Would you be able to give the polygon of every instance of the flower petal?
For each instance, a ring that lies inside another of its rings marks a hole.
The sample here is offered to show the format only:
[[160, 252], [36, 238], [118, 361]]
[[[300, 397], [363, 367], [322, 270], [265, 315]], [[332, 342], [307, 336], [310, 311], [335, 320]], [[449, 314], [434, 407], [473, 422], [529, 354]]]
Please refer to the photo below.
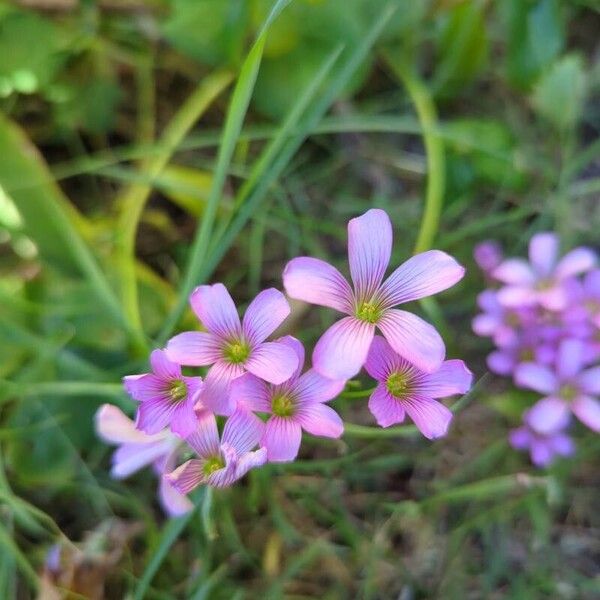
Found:
[[220, 448], [219, 435], [216, 420], [214, 414], [208, 411], [200, 411], [197, 415], [197, 428], [191, 435], [186, 438], [186, 442], [190, 445], [201, 458], [209, 458], [219, 454]]
[[386, 212], [380, 209], [371, 209], [359, 217], [351, 219], [348, 223], [348, 253], [351, 276], [354, 285], [357, 298], [364, 300], [370, 299], [374, 295], [381, 283], [390, 260], [392, 245], [392, 227], [390, 219]]
[[298, 377], [302, 371], [304, 367], [305, 359], [305, 350], [302, 342], [293, 336], [289, 335], [276, 339], [275, 341], [280, 343], [285, 344], [292, 348], [298, 357], [298, 367], [294, 373], [293, 377]]
[[370, 376], [378, 381], [382, 381], [386, 380], [390, 373], [398, 368], [400, 361], [398, 355], [392, 348], [383, 336], [376, 335], [371, 344], [365, 364], [365, 369]]
[[503, 306], [511, 308], [526, 307], [535, 305], [537, 301], [538, 297], [530, 287], [518, 285], [508, 285], [499, 289], [497, 296], [499, 301]]
[[580, 274], [591, 269], [596, 265], [597, 259], [596, 253], [591, 248], [580, 247], [572, 250], [566, 254], [558, 263], [556, 267], [555, 274], [557, 278], [561, 279]]
[[158, 433], [170, 425], [172, 419], [177, 405], [166, 398], [156, 398], [140, 403], [136, 418], [136, 427], [142, 431], [150, 435]]
[[412, 313], [396, 309], [387, 309], [380, 320], [378, 325], [386, 339], [394, 350], [408, 361], [423, 371], [432, 372], [439, 368], [445, 358], [445, 345], [440, 335], [434, 327]]
[[339, 395], [345, 387], [345, 380], [333, 380], [325, 377], [320, 374], [314, 369], [310, 369], [298, 379], [297, 383], [292, 387], [293, 391], [301, 405], [309, 403], [320, 403], [329, 401]]
[[559, 398], [551, 397], [546, 397], [538, 401], [528, 412], [526, 416], [526, 420], [529, 425], [536, 433], [544, 435], [552, 434], [563, 428], [568, 424], [570, 412], [568, 404]]
[[194, 507], [194, 505], [188, 497], [178, 492], [172, 484], [163, 476], [160, 477], [159, 492], [159, 500], [165, 512], [171, 517], [178, 517], [191, 511]]
[[487, 272], [491, 271], [501, 263], [503, 258], [502, 250], [499, 244], [494, 241], [486, 240], [476, 245], [473, 252], [474, 260], [482, 271]]
[[438, 371], [422, 376], [418, 384], [418, 393], [431, 398], [442, 398], [456, 394], [465, 394], [471, 387], [473, 375], [462, 360], [448, 360], [443, 363]]
[[164, 397], [167, 386], [166, 382], [152, 373], [147, 374], [127, 376], [123, 377], [123, 384], [126, 391], [134, 400], [141, 402]]
[[250, 304], [247, 309], [243, 319], [243, 331], [245, 336], [249, 343], [253, 346], [262, 342], [277, 329], [290, 313], [290, 306], [284, 295], [273, 287], [260, 292]]
[[413, 396], [402, 401], [406, 411], [422, 434], [429, 439], [435, 439], [446, 435], [448, 428], [453, 416], [450, 410], [438, 401], [423, 397]]
[[596, 395], [600, 394], [600, 365], [583, 371], [577, 378], [577, 383], [582, 392], [587, 394]]
[[125, 415], [122, 410], [115, 406], [110, 404], [103, 404], [96, 413], [95, 418], [95, 426], [98, 436], [108, 443], [116, 444], [131, 443], [148, 443], [162, 438], [162, 436], [149, 436], [135, 428], [134, 421]]
[[284, 418], [276, 416], [272, 416], [267, 422], [265, 431], [260, 444], [267, 449], [267, 457], [270, 462], [286, 462], [293, 461], [296, 457], [298, 453], [301, 441], [301, 426], [291, 418]]
[[205, 477], [203, 471], [204, 460], [192, 459], [187, 461], [171, 472], [167, 473], [163, 476], [167, 481], [177, 491], [182, 494], [186, 494], [205, 482]]
[[264, 433], [265, 425], [254, 413], [242, 408], [238, 408], [231, 417], [228, 418], [223, 431], [222, 439], [223, 443], [228, 443], [235, 449], [238, 455], [242, 454], [249, 451], [256, 446]]
[[405, 417], [405, 411], [402, 403], [396, 400], [387, 390], [384, 384], [379, 384], [369, 398], [368, 406], [370, 411], [380, 426], [385, 428], [395, 424], [403, 422]]
[[295, 419], [305, 431], [316, 436], [332, 438], [338, 438], [342, 435], [344, 428], [342, 420], [338, 414], [330, 407], [321, 403], [306, 403], [299, 407]]
[[209, 332], [222, 339], [227, 339], [239, 337], [241, 330], [240, 320], [234, 303], [226, 287], [220, 283], [212, 285], [206, 285], [198, 286], [190, 296], [190, 303], [193, 310], [203, 325]]
[[509, 441], [512, 447], [518, 450], [524, 450], [530, 447], [532, 436], [530, 432], [527, 427], [520, 427], [520, 428], [511, 430], [509, 434]]
[[338, 270], [331, 265], [319, 259], [308, 257], [293, 258], [286, 266], [283, 275], [283, 281], [286, 292], [290, 297], [310, 303], [335, 309], [350, 315], [353, 309], [352, 291], [348, 283]]
[[493, 272], [493, 277], [506, 284], [522, 286], [532, 285], [535, 281], [535, 275], [530, 265], [523, 259], [516, 258], [503, 261]]
[[557, 433], [548, 440], [551, 445], [553, 450], [558, 454], [562, 456], [570, 456], [574, 454], [576, 449], [573, 440], [567, 435], [563, 433]]
[[142, 468], [160, 459], [172, 450], [172, 444], [170, 440], [163, 439], [152, 443], [139, 443], [125, 444], [119, 447], [114, 453], [112, 457], [112, 463], [111, 476], [117, 479], [125, 478]]
[[486, 360], [487, 365], [490, 371], [499, 375], [510, 375], [513, 371], [516, 365], [515, 357], [512, 353], [504, 351], [494, 351], [489, 354]]
[[270, 412], [271, 408], [271, 396], [267, 384], [261, 379], [249, 373], [248, 373], [234, 380], [231, 385], [231, 398], [233, 403], [238, 407], [245, 407], [252, 411], [261, 412]]
[[150, 354], [150, 361], [152, 370], [156, 376], [166, 381], [181, 378], [181, 369], [179, 365], [168, 358], [166, 352], [157, 348]]
[[185, 439], [195, 431], [197, 427], [197, 417], [194, 409], [195, 401], [193, 398], [189, 397], [185, 400], [181, 401], [177, 404], [172, 416], [170, 424], [171, 431], [180, 437]]
[[267, 460], [267, 449], [263, 447], [255, 451], [244, 453], [238, 460], [235, 469], [234, 480], [237, 480], [241, 478], [250, 470], [261, 466], [265, 464]]
[[351, 378], [359, 372], [365, 361], [375, 332], [375, 325], [360, 321], [353, 317], [345, 317], [328, 329], [317, 342], [313, 354], [313, 366], [317, 372], [330, 379], [337, 380], [345, 380]]
[[175, 336], [168, 341], [166, 349], [166, 353], [169, 358], [181, 365], [194, 366], [203, 366], [212, 364], [218, 360], [221, 356], [222, 352], [219, 339], [210, 333], [204, 332], [185, 332]]
[[398, 304], [430, 296], [449, 288], [462, 279], [466, 270], [452, 257], [446, 253], [438, 250], [431, 250], [411, 257], [393, 272], [381, 287], [380, 296], [385, 307], [392, 307]]
[[563, 381], [575, 377], [583, 368], [583, 361], [585, 348], [582, 341], [575, 339], [566, 339], [560, 342], [556, 359], [556, 366], [559, 379]]
[[244, 365], [247, 370], [253, 374], [271, 383], [280, 384], [289, 379], [293, 376], [297, 369], [299, 360], [298, 355], [295, 350], [285, 343], [277, 342], [264, 342], [253, 349], [250, 356]]
[[600, 432], [600, 402], [595, 398], [587, 396], [580, 396], [573, 401], [572, 405], [572, 410], [576, 417], [585, 425], [596, 433]]
[[529, 259], [537, 274], [542, 277], [546, 277], [550, 275], [556, 263], [559, 249], [559, 239], [556, 234], [547, 232], [535, 234], [531, 239], [529, 245]]
[[205, 378], [203, 388], [199, 398], [203, 406], [216, 414], [223, 415], [229, 415], [233, 413], [236, 407], [235, 402], [231, 395], [231, 382], [244, 374], [244, 369], [239, 365], [226, 363], [219, 360], [209, 370]]
[[516, 385], [520, 387], [533, 390], [543, 394], [549, 394], [555, 392], [558, 388], [559, 384], [555, 375], [552, 370], [544, 366], [533, 363], [523, 363], [516, 368], [514, 377]]
[[546, 439], [537, 439], [533, 438], [530, 448], [530, 455], [532, 463], [538, 467], [544, 468], [550, 465], [554, 459], [554, 455], [551, 447]]

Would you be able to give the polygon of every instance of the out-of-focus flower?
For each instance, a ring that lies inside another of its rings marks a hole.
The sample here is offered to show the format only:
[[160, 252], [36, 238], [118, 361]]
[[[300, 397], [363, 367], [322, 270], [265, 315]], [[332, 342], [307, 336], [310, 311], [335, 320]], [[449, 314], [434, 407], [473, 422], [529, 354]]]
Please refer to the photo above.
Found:
[[205, 407], [218, 414], [230, 415], [236, 409], [230, 395], [230, 382], [247, 372], [272, 383], [278, 384], [289, 379], [297, 367], [297, 356], [289, 346], [276, 342], [264, 342], [286, 318], [290, 311], [289, 304], [282, 293], [273, 288], [262, 291], [249, 305], [241, 323], [233, 299], [223, 284], [197, 286], [190, 298], [190, 304], [199, 320], [206, 328], [207, 332], [185, 332], [177, 335], [168, 342], [166, 352], [170, 359], [182, 365], [195, 366], [212, 365], [205, 379], [205, 385], [202, 395], [202, 402]]
[[293, 461], [298, 453], [303, 429], [313, 435], [334, 438], [339, 437], [343, 432], [343, 422], [335, 411], [324, 403], [335, 397], [343, 390], [345, 382], [327, 379], [312, 369], [301, 375], [304, 362], [304, 349], [300, 341], [290, 335], [281, 339], [281, 343], [287, 343], [296, 353], [299, 360], [297, 369], [290, 379], [279, 385], [269, 385], [249, 373], [235, 380], [232, 385], [232, 395], [238, 406], [245, 406], [253, 411], [271, 414], [259, 444], [267, 449], [267, 459], [272, 462]]
[[492, 271], [503, 261], [503, 254], [500, 246], [496, 241], [487, 240], [476, 245], [474, 249], [473, 254], [475, 261], [484, 274], [490, 278], [492, 278]]
[[530, 454], [531, 460], [537, 467], [544, 467], [549, 466], [559, 455], [564, 457], [573, 455], [575, 451], [575, 446], [571, 438], [563, 429], [565, 422], [554, 429], [541, 433], [532, 427], [530, 420], [530, 413], [526, 412], [524, 417], [522, 426], [511, 431], [509, 435], [509, 440], [512, 446], [518, 450], [528, 450]]
[[353, 289], [337, 269], [322, 260], [309, 257], [294, 258], [287, 265], [283, 274], [284, 286], [289, 296], [307, 302], [332, 308], [348, 315], [329, 328], [317, 342], [313, 355], [313, 366], [319, 373], [333, 380], [343, 380], [354, 376], [364, 364], [377, 326], [397, 353], [425, 371], [435, 371], [444, 360], [445, 346], [436, 329], [412, 313], [392, 308], [399, 304], [426, 297], [451, 287], [464, 276], [464, 268], [444, 252], [432, 250], [412, 257], [394, 271], [384, 283], [383, 279], [391, 257], [392, 241], [392, 227], [389, 217], [383, 210], [372, 209], [348, 222], [348, 254]]
[[160, 477], [159, 499], [165, 511], [172, 516], [177, 516], [189, 511], [193, 506], [189, 499], [175, 490], [170, 483], [162, 478], [162, 474], [174, 467], [181, 443], [179, 439], [166, 429], [159, 433], [152, 435], [148, 435], [137, 429], [133, 421], [126, 416], [118, 407], [108, 404], [104, 404], [98, 410], [95, 417], [96, 432], [105, 442], [119, 446], [112, 456], [112, 464], [111, 475], [116, 479], [122, 479], [128, 477], [142, 468], [151, 465]]
[[365, 367], [367, 372], [379, 383], [369, 400], [369, 408], [380, 426], [385, 427], [402, 422], [407, 414], [426, 438], [433, 439], [445, 435], [452, 417], [450, 410], [435, 399], [468, 392], [472, 381], [472, 375], [462, 360], [450, 360], [443, 362], [439, 369], [432, 373], [426, 373], [416, 367], [397, 354], [385, 339], [376, 335], [370, 348]]
[[533, 363], [520, 365], [515, 372], [515, 381], [519, 386], [533, 390], [546, 395], [530, 409], [528, 420], [538, 433], [547, 434], [557, 429], [560, 424], [565, 422], [571, 411], [585, 425], [596, 432], [600, 432], [600, 402], [596, 397], [600, 392], [600, 366], [583, 370], [585, 362], [585, 345], [579, 340], [564, 340], [559, 345], [555, 369]]
[[591, 249], [582, 247], [572, 250], [558, 260], [559, 242], [558, 235], [551, 233], [540, 233], [533, 236], [529, 245], [529, 262], [518, 258], [511, 258], [503, 261], [493, 272], [493, 277], [506, 285], [498, 291], [498, 300], [507, 307], [539, 305], [550, 310], [560, 310], [566, 308], [568, 296], [564, 283], [569, 278], [591, 270], [596, 263], [596, 255]]
[[185, 440], [192, 447], [199, 457], [187, 461], [173, 471], [164, 475], [165, 479], [181, 493], [186, 494], [201, 484], [217, 487], [227, 487], [242, 477], [251, 469], [262, 465], [266, 462], [267, 452], [265, 448], [251, 451], [256, 447], [264, 432], [264, 423], [252, 413], [241, 406], [227, 420], [220, 441], [215, 415], [205, 410], [198, 417], [198, 429]]
[[170, 427], [172, 431], [182, 437], [189, 435], [196, 427], [194, 408], [199, 399], [199, 395], [203, 385], [201, 377], [191, 377], [183, 376], [179, 365], [169, 360], [163, 350], [154, 350], [151, 354], [150, 359], [152, 373], [127, 376], [123, 378], [124, 386], [129, 395], [140, 403], [137, 414], [136, 423], [137, 428], [150, 435], [160, 432], [166, 427]]

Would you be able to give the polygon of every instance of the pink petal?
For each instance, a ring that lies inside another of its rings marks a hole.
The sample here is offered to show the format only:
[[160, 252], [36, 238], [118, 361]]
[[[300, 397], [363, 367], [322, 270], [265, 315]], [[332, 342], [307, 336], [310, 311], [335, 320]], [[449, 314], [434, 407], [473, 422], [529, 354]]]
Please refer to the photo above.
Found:
[[583, 367], [584, 347], [583, 343], [579, 340], [573, 339], [565, 339], [559, 345], [556, 361], [558, 376], [561, 380], [571, 379], [581, 371]]
[[179, 379], [181, 376], [181, 369], [178, 363], [170, 361], [164, 350], [156, 349], [151, 353], [150, 358], [151, 367], [154, 374], [165, 381], [169, 381], [175, 379]]
[[596, 254], [591, 248], [580, 247], [568, 252], [558, 263], [556, 267], [555, 274], [557, 278], [562, 279], [572, 276], [578, 275], [595, 267], [597, 260]]
[[551, 448], [546, 439], [541, 440], [533, 438], [530, 449], [531, 462], [538, 467], [545, 467], [549, 465], [553, 462], [554, 456]]
[[191, 435], [186, 438], [186, 442], [190, 445], [201, 458], [208, 458], [213, 457], [219, 454], [220, 448], [219, 435], [216, 420], [214, 414], [208, 411], [201, 411], [197, 416], [197, 428]]
[[169, 426], [173, 417], [177, 404], [165, 398], [157, 398], [142, 402], [139, 406], [136, 421], [136, 427], [142, 431], [150, 435], [158, 433]]
[[167, 386], [164, 380], [153, 374], [151, 373], [142, 375], [124, 376], [123, 382], [126, 392], [134, 399], [141, 402], [164, 397]]
[[351, 378], [359, 372], [366, 359], [370, 345], [374, 335], [375, 325], [360, 321], [353, 317], [345, 317], [328, 329], [317, 342], [313, 354], [313, 365], [316, 371], [327, 378], [335, 380], [345, 380]]
[[595, 269], [585, 275], [584, 282], [584, 288], [586, 293], [594, 297], [600, 297], [600, 269]]
[[248, 410], [238, 408], [232, 416], [228, 418], [223, 431], [222, 441], [231, 445], [239, 455], [249, 451], [256, 446], [264, 433], [265, 425], [258, 417]]
[[146, 443], [157, 439], [161, 439], [162, 436], [155, 436], [151, 437], [135, 428], [134, 422], [124, 414], [122, 410], [115, 406], [110, 404], [103, 404], [96, 413], [95, 418], [95, 425], [97, 434], [105, 441], [112, 444], [135, 443]]
[[200, 395], [200, 401], [206, 408], [215, 413], [221, 415], [231, 415], [236, 408], [234, 400], [231, 395], [231, 382], [244, 374], [244, 370], [241, 365], [225, 363], [224, 361], [218, 360], [210, 369], [205, 377], [203, 390]]
[[245, 336], [249, 343], [253, 346], [262, 342], [277, 329], [290, 313], [290, 307], [284, 295], [273, 287], [260, 292], [247, 308], [243, 321], [243, 331]]
[[530, 431], [525, 427], [520, 427], [520, 428], [511, 430], [509, 434], [509, 441], [512, 447], [518, 450], [524, 450], [529, 448], [531, 441], [532, 437]]
[[379, 381], [385, 381], [390, 373], [398, 368], [400, 361], [398, 355], [383, 337], [376, 335], [371, 344], [365, 364], [365, 369], [371, 377]]
[[185, 332], [175, 336], [168, 341], [166, 349], [166, 353], [169, 358], [181, 365], [194, 366], [203, 366], [212, 364], [218, 360], [221, 356], [222, 352], [219, 339], [209, 333], [203, 332]]
[[193, 434], [197, 427], [197, 417], [194, 408], [195, 402], [190, 396], [187, 399], [178, 403], [175, 409], [170, 422], [171, 431], [184, 439]]
[[576, 449], [573, 440], [567, 435], [563, 433], [559, 433], [551, 437], [549, 441], [550, 445], [551, 444], [553, 451], [562, 456], [569, 456], [574, 454]]
[[245, 368], [253, 374], [271, 383], [280, 384], [292, 377], [297, 370], [299, 361], [298, 354], [288, 344], [277, 342], [264, 342], [253, 349], [250, 356], [245, 364]]
[[529, 264], [524, 259], [507, 259], [500, 264], [493, 272], [493, 276], [501, 282], [512, 285], [524, 286], [535, 284], [535, 275]]
[[506, 307], [525, 307], [534, 305], [537, 300], [537, 296], [529, 286], [509, 285], [502, 288], [498, 291], [498, 299], [501, 304]]
[[249, 373], [248, 373], [232, 381], [231, 387], [231, 398], [233, 403], [238, 407], [243, 406], [253, 411], [260, 412], [270, 412], [271, 408], [271, 396], [267, 384], [261, 379]]
[[528, 411], [526, 419], [531, 428], [539, 434], [546, 435], [551, 434], [565, 427], [569, 421], [569, 408], [567, 403], [560, 399], [553, 397], [547, 397], [540, 400]]
[[515, 358], [512, 353], [501, 351], [494, 351], [488, 355], [486, 362], [489, 370], [499, 375], [510, 375], [513, 371], [516, 365]]
[[308, 257], [293, 258], [286, 266], [283, 275], [283, 281], [286, 292], [290, 297], [313, 304], [329, 307], [348, 314], [353, 312], [353, 296], [349, 284], [337, 269], [322, 260]]
[[267, 451], [264, 447], [255, 451], [244, 453], [238, 460], [235, 469], [234, 477], [236, 481], [241, 478], [250, 470], [254, 468], [259, 467], [265, 464], [267, 460]]
[[284, 418], [276, 416], [272, 416], [267, 422], [265, 431], [260, 444], [267, 449], [267, 457], [270, 462], [286, 462], [293, 461], [296, 457], [299, 450], [301, 439], [301, 425], [291, 418]]
[[431, 250], [412, 257], [396, 269], [382, 285], [380, 295], [385, 307], [391, 307], [395, 305], [430, 296], [449, 288], [462, 279], [466, 270], [453, 258], [444, 252], [436, 250]]
[[141, 443], [125, 444], [119, 447], [112, 456], [112, 463], [111, 476], [117, 479], [121, 479], [127, 477], [142, 468], [162, 458], [166, 454], [170, 452], [172, 448], [171, 441], [163, 440], [151, 443]]
[[345, 386], [345, 380], [332, 380], [320, 375], [315, 369], [310, 369], [298, 379], [297, 383], [293, 386], [293, 390], [298, 399], [299, 404], [326, 402], [334, 398], [340, 394]]
[[379, 384], [369, 398], [368, 406], [370, 411], [373, 415], [380, 426], [385, 428], [395, 424], [403, 422], [405, 415], [405, 411], [402, 403], [395, 399], [387, 390], [384, 384]]
[[587, 394], [596, 395], [600, 394], [600, 365], [583, 371], [577, 378], [577, 383], [582, 392]]
[[475, 246], [473, 254], [475, 261], [481, 270], [485, 272], [489, 272], [501, 263], [503, 257], [500, 245], [496, 242], [488, 240], [480, 243]]
[[378, 324], [378, 325], [386, 339], [394, 350], [408, 361], [424, 371], [431, 372], [439, 368], [445, 357], [445, 345], [438, 332], [434, 327], [412, 313], [396, 309], [387, 309]]
[[160, 477], [159, 492], [159, 498], [161, 505], [166, 513], [171, 517], [178, 517], [191, 511], [194, 506], [190, 499], [176, 490], [172, 484], [163, 476]]
[[453, 415], [449, 409], [439, 402], [428, 398], [415, 396], [402, 401], [406, 411], [422, 434], [429, 439], [435, 439], [446, 435], [450, 423]]
[[342, 420], [336, 412], [330, 407], [321, 403], [307, 404], [300, 406], [295, 418], [304, 430], [313, 435], [318, 436], [332, 438], [338, 438], [342, 435], [344, 428]]
[[418, 393], [433, 398], [441, 398], [457, 394], [465, 394], [471, 387], [473, 375], [462, 360], [448, 360], [443, 363], [438, 371], [423, 376], [418, 385]]
[[203, 285], [196, 288], [190, 298], [190, 303], [196, 315], [209, 332], [222, 339], [227, 339], [239, 337], [241, 330], [240, 320], [234, 303], [226, 287], [220, 283], [212, 285]]
[[534, 235], [531, 239], [529, 245], [529, 258], [532, 265], [539, 276], [546, 277], [550, 275], [556, 263], [559, 249], [559, 239], [557, 234], [545, 232]]
[[173, 471], [163, 476], [167, 481], [177, 491], [182, 494], [187, 494], [206, 480], [203, 471], [204, 460], [192, 459], [187, 461]]
[[303, 344], [296, 338], [290, 335], [276, 339], [275, 341], [280, 343], [285, 344], [292, 348], [298, 357], [298, 367], [295, 372], [293, 377], [298, 377], [302, 371], [304, 367], [305, 359], [305, 352]]
[[359, 217], [351, 219], [348, 224], [348, 250], [350, 270], [356, 293], [356, 297], [362, 300], [370, 299], [375, 293], [381, 284], [390, 259], [392, 244], [392, 228], [390, 220], [385, 211], [378, 209], [371, 209]]
[[573, 401], [572, 405], [572, 410], [576, 417], [585, 425], [596, 433], [600, 432], [600, 402], [595, 398], [587, 396], [580, 396]]
[[559, 383], [554, 373], [549, 368], [533, 363], [523, 363], [516, 368], [514, 378], [516, 384], [520, 387], [533, 390], [543, 394], [549, 394], [554, 392], [558, 389]]
[[488, 314], [480, 314], [475, 317], [472, 322], [472, 330], [478, 335], [482, 337], [488, 337], [494, 335], [501, 326], [501, 323], [497, 316], [493, 316]]

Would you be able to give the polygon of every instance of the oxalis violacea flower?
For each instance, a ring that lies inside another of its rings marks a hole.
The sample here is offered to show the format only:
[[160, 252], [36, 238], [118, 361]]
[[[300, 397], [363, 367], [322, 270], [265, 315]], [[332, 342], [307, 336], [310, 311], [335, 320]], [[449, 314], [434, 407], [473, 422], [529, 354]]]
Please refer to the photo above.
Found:
[[446, 435], [452, 417], [451, 411], [436, 399], [458, 394], [464, 394], [471, 388], [472, 374], [461, 359], [444, 361], [436, 372], [428, 373], [421, 370], [396, 353], [387, 341], [382, 336], [375, 336], [371, 345], [365, 366], [367, 372], [379, 383], [369, 400], [369, 408], [379, 424], [384, 427], [403, 422], [407, 414], [422, 434], [430, 440]]
[[391, 257], [392, 241], [392, 227], [388, 215], [381, 209], [372, 209], [348, 222], [348, 250], [350, 271], [354, 290], [335, 267], [319, 259], [304, 256], [293, 259], [287, 264], [283, 276], [285, 290], [290, 297], [337, 310], [348, 315], [329, 328], [316, 344], [313, 355], [313, 367], [324, 376], [334, 380], [348, 379], [357, 374], [364, 363], [377, 327], [379, 328], [394, 350], [419, 368], [428, 372], [435, 371], [444, 360], [445, 346], [436, 329], [412, 313], [396, 309], [396, 305], [429, 296], [452, 286], [463, 277], [465, 270], [455, 260], [444, 252], [433, 250], [414, 256], [399, 267], [384, 282], [383, 279]]
[[231, 415], [236, 408], [230, 394], [230, 385], [233, 380], [247, 372], [275, 384], [281, 383], [289, 378], [297, 368], [298, 360], [296, 353], [286, 344], [265, 341], [285, 319], [289, 315], [290, 307], [283, 294], [274, 288], [262, 291], [249, 305], [241, 323], [233, 299], [223, 284], [198, 286], [189, 299], [191, 306], [207, 332], [185, 332], [177, 335], [168, 342], [166, 352], [170, 359], [182, 365], [195, 366], [212, 365], [205, 378], [205, 385], [202, 395], [202, 402], [205, 407], [216, 414]]

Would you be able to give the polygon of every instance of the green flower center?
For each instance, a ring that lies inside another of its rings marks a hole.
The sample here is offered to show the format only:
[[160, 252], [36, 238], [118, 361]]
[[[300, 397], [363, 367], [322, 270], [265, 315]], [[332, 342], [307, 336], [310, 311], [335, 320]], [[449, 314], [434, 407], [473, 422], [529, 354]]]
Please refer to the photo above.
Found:
[[405, 397], [408, 393], [410, 389], [410, 377], [407, 373], [399, 372], [394, 372], [387, 377], [386, 386], [389, 393], [395, 397], [400, 398]]
[[357, 307], [356, 314], [357, 318], [368, 323], [374, 324], [378, 322], [381, 316], [382, 312], [381, 308], [375, 303], [366, 301], [368, 302], [363, 302]]
[[522, 350], [521, 350], [519, 354], [519, 357], [522, 362], [530, 362], [534, 361], [535, 357], [535, 355], [532, 349], [530, 348], [526, 348]]
[[294, 404], [292, 400], [289, 396], [284, 394], [280, 394], [273, 397], [272, 402], [272, 412], [277, 416], [284, 417], [288, 417], [293, 415], [294, 409]]
[[186, 398], [187, 394], [187, 386], [184, 380], [172, 380], [169, 387], [169, 397], [172, 402], [178, 402]]
[[595, 314], [599, 312], [600, 312], [600, 302], [596, 300], [587, 300], [584, 304], [584, 305], [590, 313]]
[[566, 384], [561, 387], [560, 391], [560, 395], [563, 399], [567, 401], [571, 401], [575, 399], [578, 394], [578, 390], [573, 386], [569, 384]]
[[250, 346], [246, 342], [242, 341], [236, 341], [230, 343], [225, 346], [224, 351], [224, 356], [227, 361], [234, 364], [239, 364], [245, 362], [248, 358], [250, 354]]
[[206, 460], [203, 467], [203, 471], [204, 475], [208, 477], [215, 472], [225, 467], [223, 459], [219, 456], [215, 456], [210, 458]]

